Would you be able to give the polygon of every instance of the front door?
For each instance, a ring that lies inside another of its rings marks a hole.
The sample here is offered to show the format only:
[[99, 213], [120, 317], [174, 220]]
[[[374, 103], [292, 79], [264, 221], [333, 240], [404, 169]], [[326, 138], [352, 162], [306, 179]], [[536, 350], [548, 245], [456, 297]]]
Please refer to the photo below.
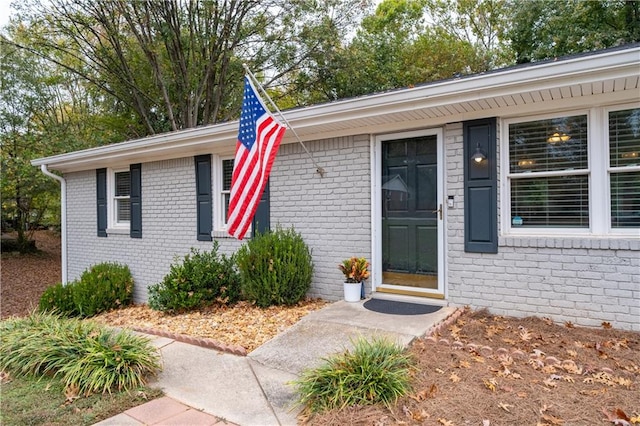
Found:
[[381, 141], [381, 177], [380, 186], [382, 274], [378, 291], [442, 295], [442, 286], [440, 274], [442, 260], [441, 244], [442, 224], [442, 179], [440, 175], [439, 154], [440, 150], [439, 131], [425, 134], [402, 135]]

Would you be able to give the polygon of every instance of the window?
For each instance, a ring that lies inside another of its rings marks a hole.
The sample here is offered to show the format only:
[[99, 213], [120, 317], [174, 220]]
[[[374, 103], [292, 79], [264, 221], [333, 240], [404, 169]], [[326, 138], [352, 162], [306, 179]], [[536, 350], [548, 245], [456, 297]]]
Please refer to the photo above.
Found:
[[129, 225], [131, 218], [130, 200], [131, 192], [131, 175], [129, 170], [125, 171], [116, 171], [113, 175], [113, 186], [114, 190], [113, 194], [113, 209], [113, 226]]
[[509, 176], [511, 183], [511, 222], [513, 227], [531, 228], [542, 227], [589, 228], [589, 181], [587, 131], [587, 115], [578, 115], [509, 124]]
[[547, 229], [547, 234], [555, 232], [602, 235], [607, 234], [636, 235], [640, 226], [640, 109], [628, 107], [605, 108], [592, 108], [589, 112], [505, 121], [504, 160], [503, 172], [506, 176], [506, 188], [507, 197], [503, 197], [505, 218], [503, 229], [508, 232], [528, 234], [539, 234]]
[[221, 170], [222, 176], [221, 204], [224, 208], [222, 216], [222, 225], [226, 228], [229, 207], [230, 197], [230, 193], [234, 163], [234, 159], [223, 159], [222, 162], [222, 166]]
[[612, 111], [608, 113], [609, 129], [609, 164], [611, 207], [611, 228], [617, 228], [640, 227], [640, 173], [638, 169], [640, 165], [640, 109], [628, 109], [619, 111]]

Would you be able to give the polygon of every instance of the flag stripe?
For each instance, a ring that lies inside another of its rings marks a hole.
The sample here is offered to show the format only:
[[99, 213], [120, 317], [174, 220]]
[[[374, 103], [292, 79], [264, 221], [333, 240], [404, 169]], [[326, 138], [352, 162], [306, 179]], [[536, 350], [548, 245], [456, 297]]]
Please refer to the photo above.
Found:
[[284, 134], [286, 127], [279, 123], [268, 111], [256, 93], [251, 81], [245, 76], [245, 88], [234, 167], [230, 192], [230, 199], [227, 223], [227, 233], [241, 240], [249, 229], [258, 206], [269, 176], [279, 146]]

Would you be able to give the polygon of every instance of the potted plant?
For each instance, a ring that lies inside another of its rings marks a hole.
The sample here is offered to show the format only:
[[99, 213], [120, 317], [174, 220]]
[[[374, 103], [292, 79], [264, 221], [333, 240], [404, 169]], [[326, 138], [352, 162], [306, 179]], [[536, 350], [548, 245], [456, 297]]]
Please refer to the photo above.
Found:
[[344, 297], [346, 302], [356, 302], [360, 300], [362, 293], [363, 285], [363, 281], [369, 277], [369, 262], [363, 257], [359, 258], [355, 256], [344, 260], [338, 266], [345, 276], [344, 287]]

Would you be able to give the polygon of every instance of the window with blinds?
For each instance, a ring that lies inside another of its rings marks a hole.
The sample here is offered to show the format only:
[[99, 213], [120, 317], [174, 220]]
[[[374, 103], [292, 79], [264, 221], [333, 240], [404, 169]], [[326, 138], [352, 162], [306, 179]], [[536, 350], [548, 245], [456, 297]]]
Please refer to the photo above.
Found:
[[590, 219], [589, 210], [589, 183], [587, 125], [587, 115], [570, 116], [509, 124], [509, 171], [511, 210], [511, 223], [513, 227], [534, 228], [539, 227], [588, 228]]
[[115, 215], [116, 223], [120, 224], [129, 223], [131, 218], [130, 204], [131, 184], [130, 171], [114, 172], [114, 181], [115, 185], [114, 198]]
[[230, 191], [232, 179], [234, 160], [232, 159], [222, 160], [222, 189], [221, 194], [222, 200], [222, 204], [224, 207], [224, 216], [223, 214], [224, 222], [223, 226], [226, 226], [228, 216], [228, 212], [230, 199]]
[[609, 112], [609, 176], [611, 203], [611, 228], [640, 227], [640, 172], [638, 168], [640, 164], [640, 109], [626, 109], [628, 110], [613, 111]]

